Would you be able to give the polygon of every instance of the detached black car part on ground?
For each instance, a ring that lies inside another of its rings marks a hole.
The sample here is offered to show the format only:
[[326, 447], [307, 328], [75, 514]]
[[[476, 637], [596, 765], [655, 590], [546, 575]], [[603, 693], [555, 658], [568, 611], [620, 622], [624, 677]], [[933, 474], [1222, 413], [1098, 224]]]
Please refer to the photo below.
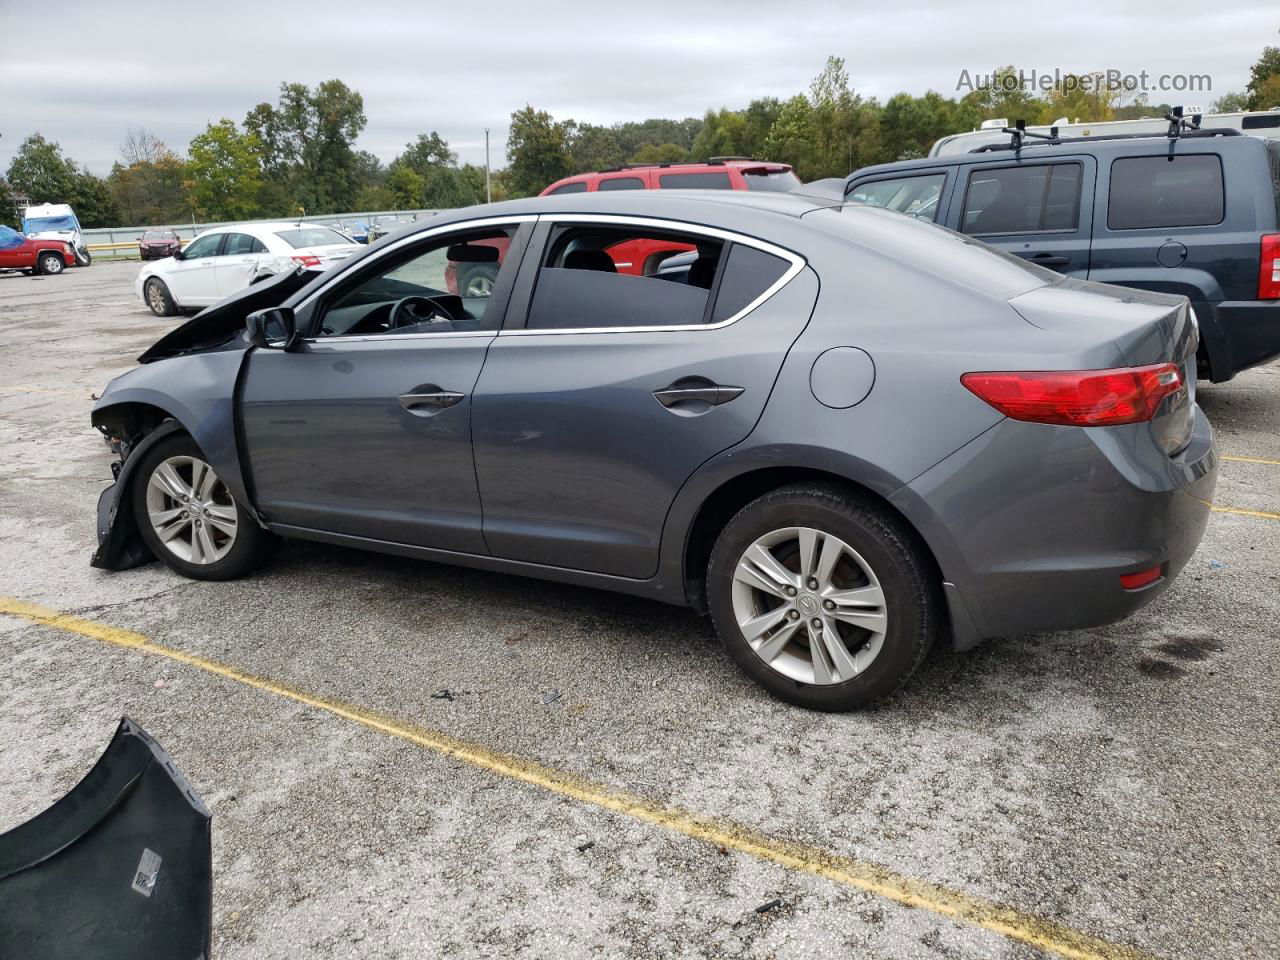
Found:
[[42, 814], [0, 836], [0, 957], [27, 960], [59, 960], [87, 957], [109, 960], [208, 958], [210, 947], [212, 878], [211, 855], [211, 815], [158, 743], [126, 716], [99, 761], [76, 787]]

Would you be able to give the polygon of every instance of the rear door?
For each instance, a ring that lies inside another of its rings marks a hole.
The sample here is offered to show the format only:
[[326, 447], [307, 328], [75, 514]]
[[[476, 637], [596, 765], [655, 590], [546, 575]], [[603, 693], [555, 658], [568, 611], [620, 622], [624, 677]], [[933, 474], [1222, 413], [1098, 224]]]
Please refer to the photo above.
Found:
[[[496, 557], [642, 579], [656, 573], [663, 520], [676, 492], [701, 463], [748, 436], [763, 408], [787, 350], [809, 320], [818, 284], [800, 256], [763, 241], [704, 228], [626, 217], [543, 216], [521, 271], [507, 324], [491, 345], [475, 393], [473, 428], [475, 466], [483, 508], [485, 542]], [[697, 249], [696, 263], [677, 280], [623, 273], [611, 260], [610, 249], [649, 241], [671, 242]]]
[[219, 300], [216, 269], [225, 234], [219, 233], [202, 236], [193, 241], [185, 250], [182, 257], [164, 265], [161, 277], [180, 306], [186, 307], [205, 306], [213, 304]]
[[952, 203], [947, 226], [1035, 263], [1073, 277], [1088, 278], [1097, 162], [1090, 156], [1048, 157], [1041, 152], [1035, 156], [1020, 157], [1004, 162], [961, 167], [960, 204]]
[[248, 233], [227, 233], [221, 255], [217, 258], [215, 273], [218, 296], [222, 298], [242, 290], [250, 284], [259, 271], [261, 261], [267, 257], [266, 248], [260, 240]]

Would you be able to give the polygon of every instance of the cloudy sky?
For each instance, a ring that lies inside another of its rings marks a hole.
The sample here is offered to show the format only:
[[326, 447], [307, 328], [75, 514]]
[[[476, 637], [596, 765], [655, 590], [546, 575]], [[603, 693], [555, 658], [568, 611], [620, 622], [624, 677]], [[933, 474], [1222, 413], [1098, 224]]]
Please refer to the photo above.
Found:
[[932, 88], [952, 97], [962, 69], [975, 74], [1009, 62], [1041, 71], [1115, 69], [1130, 73], [1211, 75], [1212, 94], [1153, 95], [1152, 99], [1208, 105], [1222, 93], [1243, 88], [1263, 45], [1279, 43], [1280, 11], [1268, 2], [1080, 0], [1047, 17], [1048, 4], [995, 0], [970, 5], [916, 0], [846, 3], [749, 0], [637, 4], [568, 3], [561, 0], [399, 3], [392, 0], [288, 3], [142, 3], [60, 0], [53, 18], [34, 17], [30, 0], [0, 0], [0, 171], [21, 139], [37, 129], [98, 174], [108, 171], [127, 128], [146, 127], [179, 151], [209, 122], [225, 116], [239, 121], [258, 101], [275, 101], [279, 82], [340, 78], [363, 95], [368, 123], [358, 145], [388, 161], [419, 132], [437, 129], [466, 161], [483, 162], [484, 127], [492, 128], [494, 166], [503, 165], [507, 117], [526, 102], [560, 116], [598, 123], [702, 114], [708, 106], [741, 106], [760, 95], [789, 96], [804, 89], [830, 53], [844, 57], [856, 90], [882, 99], [900, 90], [918, 94]]

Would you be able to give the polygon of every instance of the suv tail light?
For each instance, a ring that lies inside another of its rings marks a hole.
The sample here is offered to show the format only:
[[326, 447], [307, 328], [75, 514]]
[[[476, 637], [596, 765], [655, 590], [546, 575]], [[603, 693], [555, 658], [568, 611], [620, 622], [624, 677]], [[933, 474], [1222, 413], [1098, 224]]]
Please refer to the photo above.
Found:
[[314, 255], [297, 255], [291, 257], [292, 261], [303, 267], [317, 267], [321, 265], [321, 261], [319, 257]]
[[1181, 390], [1184, 384], [1180, 369], [1175, 363], [1106, 370], [1011, 372], [977, 372], [964, 374], [960, 380], [966, 388], [1009, 418], [1023, 421], [1070, 426], [1108, 426], [1151, 421], [1164, 398]]
[[1262, 235], [1260, 243], [1260, 263], [1257, 294], [1257, 299], [1280, 299], [1280, 234]]

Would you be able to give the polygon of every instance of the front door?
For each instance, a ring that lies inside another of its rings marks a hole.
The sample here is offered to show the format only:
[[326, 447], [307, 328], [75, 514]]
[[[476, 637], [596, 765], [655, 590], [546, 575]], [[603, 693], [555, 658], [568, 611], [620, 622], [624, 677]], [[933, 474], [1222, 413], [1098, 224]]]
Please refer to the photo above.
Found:
[[216, 271], [225, 234], [219, 233], [202, 236], [193, 241], [183, 252], [182, 258], [165, 263], [161, 276], [177, 303], [184, 307], [201, 307], [210, 305], [221, 299], [218, 293]]
[[[519, 223], [483, 221], [484, 227], [455, 228], [408, 237], [336, 279], [297, 307], [298, 328], [309, 333], [299, 351], [257, 350], [249, 356], [241, 400], [244, 434], [256, 504], [270, 523], [355, 537], [471, 553], [485, 553], [470, 442], [474, 386], [498, 326], [524, 242]], [[463, 263], [495, 261], [496, 248], [478, 242], [503, 236], [511, 247], [488, 295], [463, 299], [448, 292], [445, 275]]]
[[948, 226], [1020, 257], [1063, 274], [1086, 280], [1089, 272], [1096, 162], [1091, 156], [1046, 157], [1044, 151], [1052, 148], [1038, 148], [1026, 151], [1023, 156], [1001, 164], [961, 167], [961, 193], [952, 201]]
[[[516, 329], [504, 328], [491, 346], [476, 391], [473, 419], [476, 474], [484, 510], [484, 539], [495, 557], [643, 579], [656, 573], [663, 521], [678, 489], [704, 461], [747, 437], [762, 411], [785, 354], [809, 318], [817, 292], [817, 281], [799, 257], [761, 241], [699, 228], [664, 229], [626, 217], [593, 219], [545, 216], [516, 286], [533, 291]], [[627, 274], [610, 256], [622, 244], [661, 240], [698, 253], [687, 270], [659, 276], [660, 261], [646, 265], [646, 275]]]

